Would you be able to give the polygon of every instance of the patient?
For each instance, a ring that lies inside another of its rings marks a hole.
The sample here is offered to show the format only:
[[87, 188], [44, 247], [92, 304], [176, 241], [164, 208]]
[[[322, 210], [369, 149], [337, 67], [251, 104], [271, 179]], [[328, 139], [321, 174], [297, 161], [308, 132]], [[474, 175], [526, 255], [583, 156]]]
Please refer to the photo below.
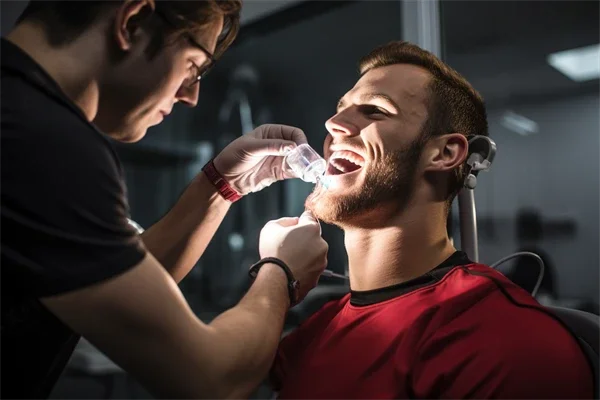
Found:
[[464, 253], [456, 250], [447, 235], [446, 220], [450, 204], [464, 183], [468, 142], [466, 135], [488, 135], [486, 111], [481, 97], [464, 78], [428, 52], [406, 42], [394, 42], [376, 49], [360, 62], [361, 77], [353, 88], [341, 98], [336, 114], [325, 124], [329, 133], [324, 142], [324, 153], [329, 162], [329, 190], [316, 189], [305, 204], [320, 220], [343, 228], [348, 256], [351, 292], [342, 299], [328, 303], [281, 342], [271, 373], [271, 382], [281, 398], [390, 398], [546, 398], [592, 398], [593, 383], [590, 365], [572, 334], [541, 307], [529, 294], [489, 267], [471, 262]]

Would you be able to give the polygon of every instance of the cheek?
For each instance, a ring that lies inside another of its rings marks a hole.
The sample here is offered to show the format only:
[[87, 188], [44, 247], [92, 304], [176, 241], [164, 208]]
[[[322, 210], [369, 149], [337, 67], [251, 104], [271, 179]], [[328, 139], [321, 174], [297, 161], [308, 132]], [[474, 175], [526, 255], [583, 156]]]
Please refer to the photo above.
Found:
[[379, 162], [383, 160], [388, 153], [392, 152], [400, 145], [402, 134], [400, 130], [395, 126], [388, 125], [381, 121], [379, 123], [371, 124], [367, 129], [363, 130], [361, 136], [366, 145], [369, 159]]
[[153, 70], [154, 84], [157, 93], [162, 96], [166, 96], [168, 95], [174, 97], [181, 85], [185, 76], [186, 67], [181, 57], [178, 57], [167, 49], [165, 49], [165, 53], [157, 56]]
[[323, 156], [327, 159], [329, 155], [329, 148], [333, 139], [331, 135], [329, 133], [325, 138], [323, 145]]
[[381, 148], [385, 154], [398, 151], [405, 150], [413, 144], [420, 134], [420, 130], [416, 127], [407, 125], [402, 123], [396, 123], [390, 124], [384, 123], [378, 129], [375, 141]]

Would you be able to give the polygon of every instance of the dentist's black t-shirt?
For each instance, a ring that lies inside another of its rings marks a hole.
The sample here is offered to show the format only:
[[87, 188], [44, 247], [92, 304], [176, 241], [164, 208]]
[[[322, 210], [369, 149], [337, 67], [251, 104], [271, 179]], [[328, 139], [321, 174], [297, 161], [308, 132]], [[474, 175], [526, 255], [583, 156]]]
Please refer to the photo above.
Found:
[[140, 238], [127, 221], [129, 212], [121, 165], [108, 139], [91, 124], [77, 106], [67, 98], [55, 81], [21, 49], [2, 38], [1, 47], [1, 248], [1, 398], [44, 398], [48, 396], [70, 357], [79, 337], [40, 304], [40, 298], [62, 294], [97, 283], [122, 273], [139, 263], [146, 253]]

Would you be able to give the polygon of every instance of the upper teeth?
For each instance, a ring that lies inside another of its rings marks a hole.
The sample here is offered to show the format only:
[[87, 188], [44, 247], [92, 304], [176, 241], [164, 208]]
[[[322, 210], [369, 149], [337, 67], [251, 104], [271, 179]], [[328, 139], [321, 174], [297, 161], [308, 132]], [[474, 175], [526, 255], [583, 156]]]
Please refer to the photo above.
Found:
[[341, 159], [339, 158], [344, 159], [353, 163], [363, 168], [365, 160], [359, 155], [353, 152], [343, 150], [345, 151], [337, 151], [333, 153], [330, 157], [330, 160]]

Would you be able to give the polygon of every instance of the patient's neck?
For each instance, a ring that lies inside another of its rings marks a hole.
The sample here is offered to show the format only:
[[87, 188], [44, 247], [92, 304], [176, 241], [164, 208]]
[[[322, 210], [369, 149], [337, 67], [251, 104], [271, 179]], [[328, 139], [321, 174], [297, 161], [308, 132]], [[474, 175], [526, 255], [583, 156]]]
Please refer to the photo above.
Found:
[[[418, 206], [414, 205], [405, 210], [402, 214], [390, 219], [381, 218], [388, 221], [380, 226], [358, 227], [345, 227], [345, 245], [349, 260], [350, 285], [352, 290], [357, 291], [372, 290], [404, 282], [424, 274], [441, 263], [456, 251], [447, 234], [446, 227], [446, 214], [442, 205], [430, 203]], [[371, 222], [377, 218], [369, 218]]]

